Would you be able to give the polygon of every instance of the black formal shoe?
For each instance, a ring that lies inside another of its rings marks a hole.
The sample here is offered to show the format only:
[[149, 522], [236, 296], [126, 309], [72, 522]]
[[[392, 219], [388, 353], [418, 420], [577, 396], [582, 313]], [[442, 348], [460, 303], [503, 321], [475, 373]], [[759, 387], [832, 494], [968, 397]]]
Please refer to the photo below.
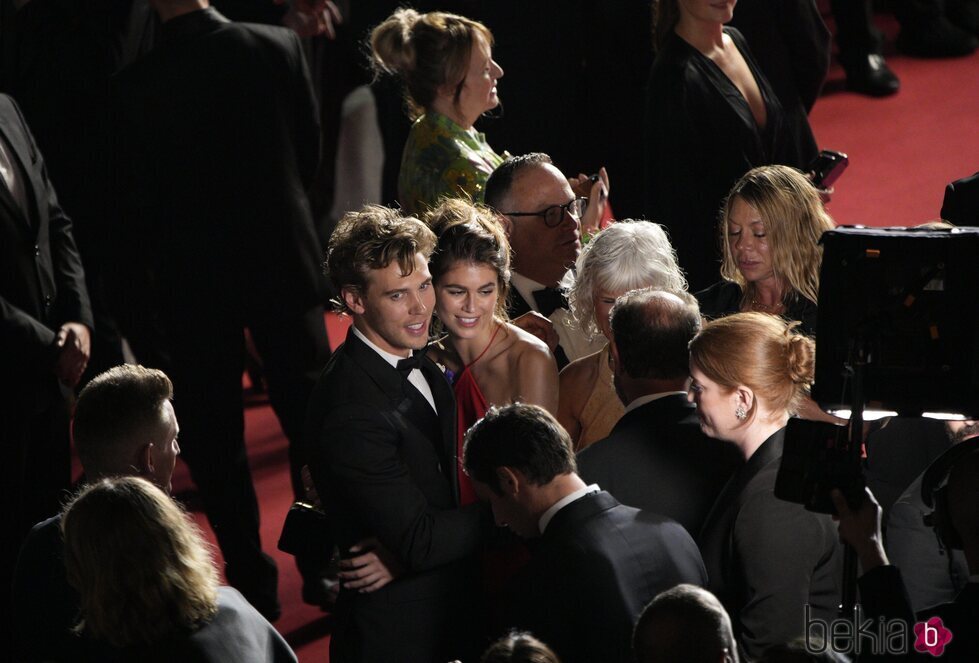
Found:
[[896, 42], [898, 49], [906, 54], [918, 57], [956, 57], [969, 55], [974, 52], [979, 45], [979, 41], [974, 36], [954, 25], [945, 16], [941, 16], [912, 27], [902, 27]]
[[335, 579], [323, 577], [312, 577], [304, 579], [302, 590], [302, 599], [304, 603], [320, 607], [324, 612], [331, 612], [335, 611], [336, 601], [339, 593], [340, 585], [339, 581]]
[[877, 54], [870, 54], [855, 63], [845, 67], [847, 89], [862, 94], [875, 97], [889, 96], [897, 92], [900, 87], [900, 82], [896, 75], [890, 70], [882, 56]]

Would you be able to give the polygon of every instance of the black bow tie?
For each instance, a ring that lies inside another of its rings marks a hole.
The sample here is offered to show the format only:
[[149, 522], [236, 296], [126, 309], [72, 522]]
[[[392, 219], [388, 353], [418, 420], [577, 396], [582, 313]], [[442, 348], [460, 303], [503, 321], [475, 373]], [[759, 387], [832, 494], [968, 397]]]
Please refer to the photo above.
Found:
[[564, 293], [556, 288], [552, 287], [546, 287], [532, 292], [533, 296], [537, 305], [539, 313], [548, 318], [556, 309], [568, 309], [568, 301]]
[[409, 376], [412, 370], [421, 368], [427, 347], [423, 349], [414, 351], [410, 357], [399, 360], [396, 367], [399, 372], [406, 378]]

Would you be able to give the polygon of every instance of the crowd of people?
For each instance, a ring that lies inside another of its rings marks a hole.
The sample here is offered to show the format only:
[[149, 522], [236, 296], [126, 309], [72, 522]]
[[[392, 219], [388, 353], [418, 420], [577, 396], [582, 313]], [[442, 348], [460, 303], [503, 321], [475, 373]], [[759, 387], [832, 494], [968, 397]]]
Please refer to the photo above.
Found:
[[[645, 218], [614, 218], [610, 172], [567, 174], [544, 151], [496, 152], [474, 125], [501, 105], [493, 33], [480, 21], [453, 13], [398, 8], [372, 29], [368, 41], [377, 101], [392, 79], [402, 82], [408, 125], [400, 142], [376, 119], [340, 131], [347, 150], [398, 154], [396, 205], [382, 204], [379, 166], [337, 177], [363, 196], [323, 228], [309, 200], [321, 155], [320, 113], [301, 34], [332, 33], [341, 12], [326, 0], [293, 0], [264, 24], [232, 21], [206, 0], [152, 0], [111, 8], [71, 34], [99, 37], [77, 52], [86, 75], [72, 78], [64, 53], [22, 58], [14, 96], [0, 95], [0, 316], [9, 382], [21, 387], [4, 400], [2, 437], [14, 453], [3, 489], [8, 536], [0, 567], [14, 607], [0, 646], [19, 660], [296, 661], [296, 655], [273, 625], [280, 615], [277, 568], [259, 537], [259, 510], [244, 442], [242, 374], [248, 364], [289, 440], [289, 480], [296, 499], [312, 499], [323, 513], [328, 544], [296, 554], [304, 601], [334, 613], [331, 661], [641, 661], [912, 660], [925, 651], [951, 661], [975, 660], [979, 561], [979, 422], [949, 422], [936, 452], [915, 465], [893, 499], [834, 493], [835, 518], [774, 497], [791, 417], [834, 421], [812, 400], [823, 233], [836, 227], [807, 168], [819, 148], [805, 117], [818, 92], [819, 53], [791, 85], [770, 41], [750, 37], [767, 18], [746, 11], [734, 28], [735, 0], [664, 0], [654, 3], [643, 137], [632, 142], [645, 167]], [[836, 630], [844, 578], [844, 541], [859, 558], [863, 614], [905, 628], [904, 648], [848, 647]], [[22, 74], [34, 66], [89, 84], [86, 132], [48, 166], [38, 144], [54, 144], [58, 95]], [[170, 490], [177, 456], [185, 460], [220, 549], [223, 570]], [[73, 24], [52, 2], [33, 0], [19, 13], [21, 36]], [[945, 208], [976, 226], [976, 177], [950, 185]], [[854, 86], [891, 86], [885, 64], [847, 61]], [[344, 341], [331, 356], [324, 321], [326, 303], [353, 321]], [[95, 155], [89, 192], [71, 177], [81, 149]], [[926, 51], [939, 37], [902, 26], [905, 48]], [[979, 6], [960, 0], [946, 12], [975, 31]], [[71, 486], [69, 434], [85, 474]], [[819, 18], [806, 1], [787, 16]], [[943, 635], [916, 648], [921, 627]], [[886, 434], [912, 430], [895, 418]], [[41, 117], [42, 141], [28, 126]]]

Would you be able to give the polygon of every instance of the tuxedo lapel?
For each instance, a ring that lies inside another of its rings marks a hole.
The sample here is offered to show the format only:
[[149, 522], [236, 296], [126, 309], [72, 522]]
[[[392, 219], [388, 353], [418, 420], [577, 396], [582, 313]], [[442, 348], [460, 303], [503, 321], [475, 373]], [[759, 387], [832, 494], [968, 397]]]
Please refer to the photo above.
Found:
[[426, 357], [422, 363], [421, 369], [431, 389], [438, 413], [438, 418], [440, 423], [442, 451], [444, 455], [449, 461], [450, 469], [449, 473], [454, 493], [458, 499], [459, 492], [458, 477], [459, 464], [461, 460], [458, 453], [456, 423], [456, 407], [454, 394], [451, 385], [442, 370], [430, 359]]
[[[445, 467], [452, 464], [451, 477], [454, 485], [458, 482], [453, 461], [455, 457], [454, 450], [448, 452], [445, 443], [445, 431], [447, 425], [454, 428], [454, 403], [451, 392], [444, 377], [439, 377], [445, 388], [440, 388], [438, 381], [426, 374], [426, 378], [433, 392], [433, 398], [439, 411], [435, 413], [426, 399], [401, 373], [354, 334], [351, 326], [344, 345], [346, 351], [390, 400], [392, 408], [406, 426], [410, 426], [431, 442]], [[431, 360], [425, 359], [422, 363], [424, 375], [429, 364], [434, 372], [442, 373]]]

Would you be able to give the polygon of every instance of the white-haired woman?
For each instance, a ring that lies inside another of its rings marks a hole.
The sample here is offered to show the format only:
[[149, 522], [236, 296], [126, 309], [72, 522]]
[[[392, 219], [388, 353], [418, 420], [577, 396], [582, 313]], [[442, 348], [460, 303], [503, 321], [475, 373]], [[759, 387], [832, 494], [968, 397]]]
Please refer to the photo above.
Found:
[[[585, 333], [591, 336], [604, 335], [606, 339], [611, 339], [609, 315], [616, 298], [633, 289], [651, 287], [674, 291], [686, 290], [686, 281], [677, 263], [676, 254], [662, 226], [651, 222], [626, 220], [609, 227], [598, 234], [585, 246], [576, 263], [576, 280], [569, 293], [572, 314]], [[607, 344], [601, 351], [576, 360], [564, 368], [560, 375], [559, 405], [557, 418], [569, 433], [578, 451], [607, 436], [625, 410], [613, 387], [609, 348]]]

